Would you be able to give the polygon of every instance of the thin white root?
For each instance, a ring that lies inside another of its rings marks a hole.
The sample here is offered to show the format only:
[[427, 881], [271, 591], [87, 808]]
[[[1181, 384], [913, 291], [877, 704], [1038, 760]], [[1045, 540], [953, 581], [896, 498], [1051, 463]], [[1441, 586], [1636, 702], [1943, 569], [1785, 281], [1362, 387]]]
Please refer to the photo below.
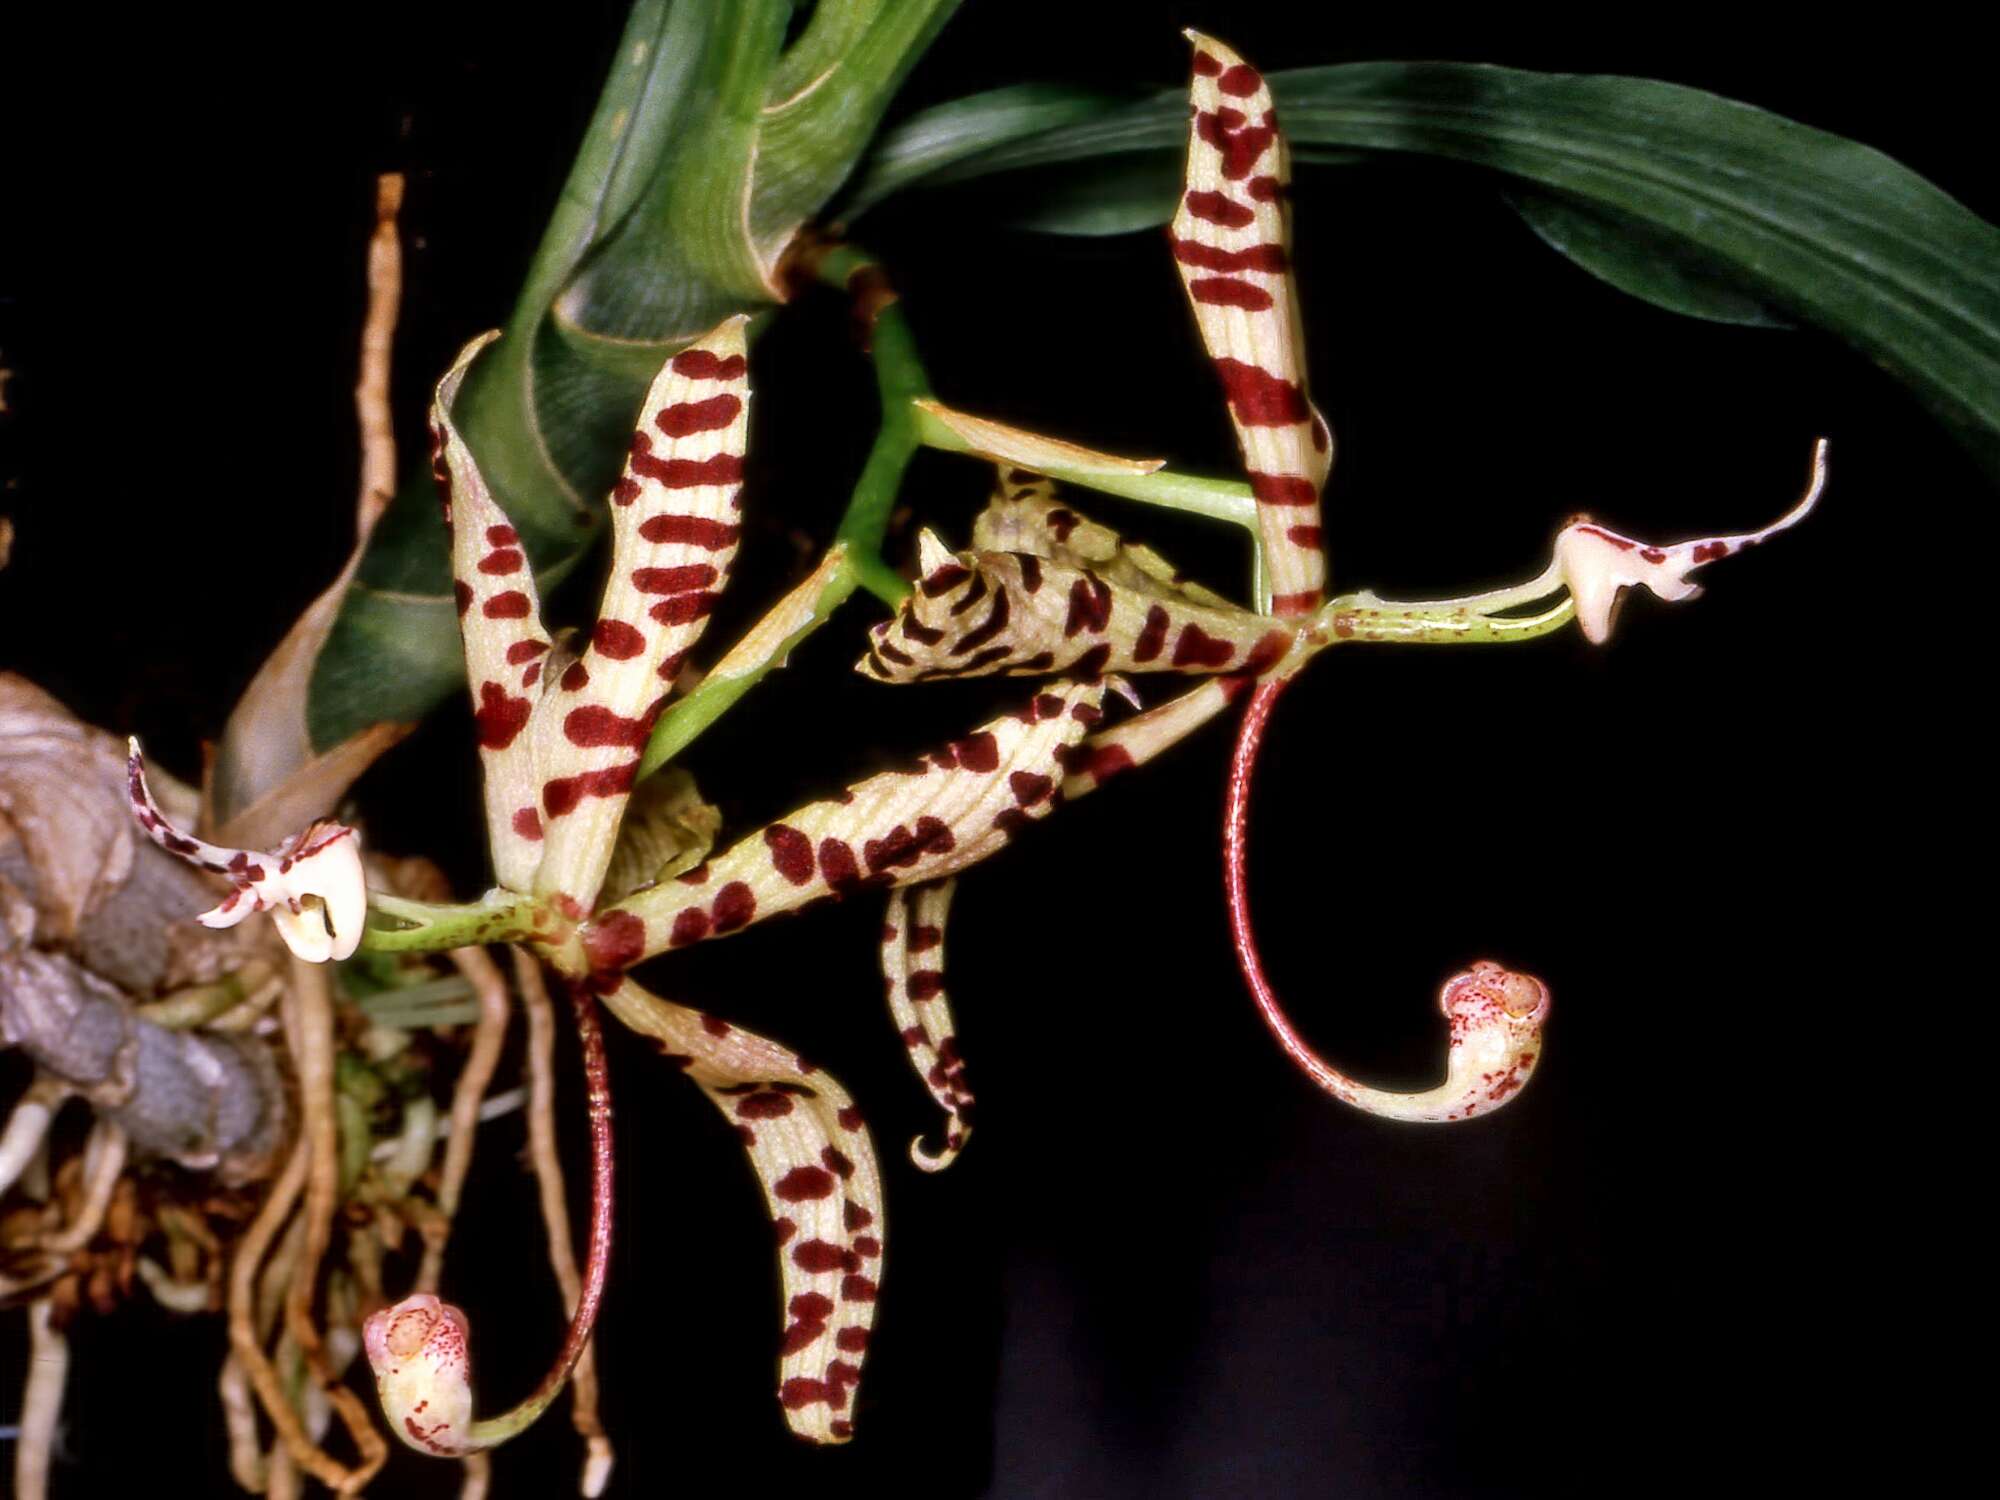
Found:
[[208, 1310], [210, 1299], [210, 1285], [205, 1281], [176, 1281], [167, 1269], [149, 1257], [139, 1257], [135, 1263], [135, 1272], [158, 1304], [168, 1310], [190, 1315]]
[[14, 1468], [14, 1494], [21, 1500], [46, 1500], [51, 1453], [61, 1410], [69, 1360], [68, 1340], [52, 1324], [52, 1300], [44, 1297], [29, 1305], [30, 1363], [22, 1395]]
[[218, 1381], [218, 1393], [223, 1409], [231, 1475], [238, 1487], [250, 1493], [264, 1493], [266, 1489], [266, 1463], [259, 1441], [255, 1402], [240, 1359], [233, 1351], [224, 1361]]
[[85, 1149], [81, 1202], [76, 1218], [59, 1231], [43, 1239], [42, 1248], [58, 1254], [72, 1253], [83, 1248], [101, 1228], [126, 1159], [128, 1140], [122, 1128], [100, 1118], [94, 1125]]
[[15, 1183], [40, 1151], [53, 1118], [71, 1091], [67, 1085], [45, 1076], [37, 1076], [17, 1102], [0, 1137], [0, 1195], [4, 1195]]
[[251, 992], [245, 999], [207, 1024], [207, 1030], [238, 1033], [251, 1030], [262, 1020], [273, 1004], [285, 992], [285, 979], [283, 975], [274, 976]]
[[[486, 1124], [524, 1108], [528, 1100], [526, 1087], [517, 1087], [490, 1095], [481, 1102], [477, 1111], [476, 1120], [478, 1124]], [[392, 1159], [402, 1147], [398, 1140], [386, 1140], [378, 1143], [371, 1151], [371, 1161], [380, 1162]], [[445, 1115], [437, 1119], [435, 1126], [435, 1139], [448, 1141], [454, 1132], [451, 1116]]]

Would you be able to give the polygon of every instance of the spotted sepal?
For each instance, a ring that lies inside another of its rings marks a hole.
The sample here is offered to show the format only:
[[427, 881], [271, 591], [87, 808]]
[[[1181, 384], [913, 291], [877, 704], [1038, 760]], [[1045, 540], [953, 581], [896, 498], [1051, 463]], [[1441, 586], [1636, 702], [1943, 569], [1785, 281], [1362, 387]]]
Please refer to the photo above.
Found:
[[1170, 562], [1146, 546], [1125, 540], [1118, 532], [1089, 518], [1058, 498], [1053, 481], [1025, 469], [1002, 467], [993, 495], [973, 523], [973, 550], [1023, 553], [1091, 570], [1115, 585], [1148, 590], [1197, 605], [1227, 609], [1236, 607], [1226, 597], [1180, 575]]
[[1097, 789], [1106, 781], [1147, 762], [1178, 742], [1238, 699], [1254, 680], [1244, 676], [1211, 678], [1186, 691], [1116, 725], [1092, 735], [1063, 754], [1062, 763], [1066, 772], [1062, 788], [1065, 799], [1072, 801]]
[[234, 889], [219, 905], [195, 918], [209, 928], [231, 928], [257, 912], [269, 911], [284, 943], [301, 959], [316, 963], [349, 958], [357, 948], [365, 921], [367, 894], [357, 831], [330, 819], [318, 819], [268, 852], [235, 849], [208, 843], [174, 827], [156, 803], [147, 784], [138, 740], [128, 740], [127, 785], [133, 816], [154, 843], [196, 867], [229, 880]]
[[610, 576], [588, 645], [552, 685], [533, 729], [542, 780], [534, 813], [546, 848], [534, 881], [537, 894], [570, 897], [586, 911], [597, 894], [647, 738], [690, 649], [703, 634], [737, 550], [749, 406], [744, 317], [736, 315], [666, 362], [647, 393], [622, 477], [609, 495], [613, 532]]
[[1579, 626], [1590, 641], [1601, 644], [1608, 639], [1623, 589], [1639, 584], [1670, 603], [1698, 597], [1702, 588], [1687, 577], [1694, 569], [1754, 546], [1800, 522], [1812, 511], [1825, 487], [1827, 446], [1823, 439], [1816, 445], [1808, 488], [1799, 501], [1772, 524], [1753, 532], [1695, 539], [1667, 546], [1657, 546], [1620, 535], [1579, 516], [1560, 531], [1554, 547], [1556, 568], [1573, 599]]
[[1285, 655], [1294, 632], [1246, 609], [1194, 603], [1179, 593], [1114, 582], [1093, 569], [1024, 553], [967, 551], [953, 555], [931, 531], [920, 534], [920, 578], [893, 618], [871, 627], [871, 643], [856, 670], [885, 682], [908, 683], [942, 677], [1066, 673], [1089, 679], [1106, 672], [1256, 672]]
[[626, 978], [603, 998], [607, 1007], [629, 1027], [657, 1040], [664, 1055], [700, 1087], [740, 1135], [764, 1192], [777, 1236], [785, 1321], [780, 1340], [778, 1397], [793, 1432], [817, 1443], [840, 1443], [852, 1437], [852, 1400], [868, 1347], [881, 1276], [885, 1225], [881, 1177], [870, 1135], [849, 1096], [836, 1080], [786, 1048], [722, 1020], [659, 998]]
[[881, 960], [889, 1011], [913, 1066], [946, 1116], [941, 1148], [929, 1151], [921, 1138], [911, 1141], [911, 1161], [923, 1171], [938, 1171], [951, 1164], [970, 1137], [974, 1099], [967, 1085], [944, 981], [944, 930], [956, 881], [947, 880], [895, 891], [890, 896], [881, 935]]
[[1205, 344], [1221, 380], [1257, 502], [1276, 615], [1307, 615], [1319, 606], [1326, 576], [1319, 497], [1333, 456], [1330, 430], [1309, 400], [1300, 316], [1290, 262], [1288, 152], [1265, 80], [1230, 49], [1198, 32], [1187, 33], [1194, 46], [1191, 92], [1192, 114], [1185, 191], [1170, 229], [1171, 247]]
[[516, 530], [495, 501], [451, 417], [452, 404], [473, 360], [499, 333], [490, 331], [469, 343], [436, 388], [430, 415], [434, 469], [450, 534], [452, 572], [483, 778], [489, 841], [498, 882], [510, 891], [529, 892], [543, 850], [537, 805], [541, 783], [529, 722], [544, 691], [543, 673], [551, 642], [542, 624], [535, 578]]
[[714, 860], [624, 900], [588, 922], [581, 934], [595, 970], [614, 973], [656, 953], [741, 930], [752, 923], [815, 901], [936, 880], [982, 860], [1054, 809], [1063, 769], [1060, 757], [1103, 719], [1102, 697], [1113, 680], [1052, 683], [1023, 706], [932, 752], [851, 786], [837, 797], [809, 804], [739, 841]]

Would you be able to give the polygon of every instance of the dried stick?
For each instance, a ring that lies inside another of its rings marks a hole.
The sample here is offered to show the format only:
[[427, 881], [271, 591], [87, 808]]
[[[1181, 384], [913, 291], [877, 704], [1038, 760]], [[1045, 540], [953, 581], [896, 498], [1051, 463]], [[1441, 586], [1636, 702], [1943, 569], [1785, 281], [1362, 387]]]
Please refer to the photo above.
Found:
[[125, 1132], [115, 1124], [100, 1118], [93, 1126], [85, 1148], [80, 1204], [75, 1218], [61, 1230], [41, 1239], [41, 1249], [64, 1255], [82, 1249], [97, 1233], [102, 1226], [127, 1155], [128, 1139]]
[[21, 1500], [46, 1500], [51, 1451], [60, 1414], [69, 1359], [68, 1341], [52, 1322], [52, 1299], [44, 1296], [29, 1305], [30, 1353], [29, 1369], [22, 1394], [13, 1478], [15, 1495]]
[[286, 1326], [320, 1387], [327, 1393], [357, 1447], [362, 1463], [351, 1477], [357, 1491], [387, 1459], [387, 1442], [373, 1424], [360, 1398], [340, 1381], [311, 1316], [320, 1265], [331, 1239], [339, 1188], [338, 1131], [334, 1100], [335, 1048], [331, 992], [325, 967], [294, 958], [285, 1014], [288, 1041], [297, 1073], [307, 1169], [304, 1214], [306, 1229], [301, 1261], [291, 1276], [285, 1306]]
[[[507, 990], [503, 974], [482, 948], [470, 947], [452, 951], [451, 959], [478, 996], [480, 1014], [465, 1063], [455, 1087], [450, 1114], [450, 1134], [446, 1142], [436, 1200], [448, 1228], [455, 1214], [474, 1148], [481, 1104], [499, 1060], [508, 1020]], [[427, 1245], [414, 1286], [417, 1292], [436, 1292], [441, 1273], [446, 1238], [441, 1235]]]
[[361, 470], [357, 512], [358, 533], [366, 537], [394, 494], [396, 479], [395, 437], [389, 397], [394, 335], [400, 306], [401, 258], [397, 218], [403, 200], [404, 180], [400, 173], [388, 173], [377, 177], [376, 221], [367, 252], [367, 308], [361, 335], [360, 366], [354, 394], [361, 440]]
[[[524, 948], [513, 948], [516, 979], [527, 1019], [529, 1090], [528, 1119], [529, 1150], [537, 1180], [551, 1264], [563, 1296], [566, 1312], [574, 1313], [581, 1291], [581, 1279], [574, 1255], [565, 1183], [555, 1138], [553, 1049], [556, 1026], [553, 1008], [539, 961]], [[587, 1448], [580, 1490], [588, 1498], [602, 1494], [616, 1457], [601, 1424], [598, 1409], [599, 1386], [594, 1361], [594, 1342], [586, 1344], [572, 1371], [572, 1422]]]

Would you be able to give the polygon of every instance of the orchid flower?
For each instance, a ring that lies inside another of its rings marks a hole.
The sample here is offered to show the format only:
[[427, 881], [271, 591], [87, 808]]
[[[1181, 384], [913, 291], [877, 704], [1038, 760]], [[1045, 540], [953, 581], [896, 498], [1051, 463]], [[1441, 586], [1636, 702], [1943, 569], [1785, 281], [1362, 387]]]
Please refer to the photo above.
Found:
[[[1324, 1090], [1360, 1109], [1398, 1119], [1443, 1122], [1477, 1117], [1516, 1096], [1538, 1054], [1549, 994], [1540, 981], [1484, 960], [1449, 978], [1440, 995], [1450, 1032], [1444, 1084], [1419, 1094], [1389, 1094], [1352, 1081], [1311, 1050], [1290, 1023], [1265, 977], [1252, 930], [1246, 884], [1248, 794], [1258, 749], [1278, 693], [1320, 650], [1346, 641], [1479, 642], [1531, 639], [1577, 619], [1589, 641], [1603, 643], [1621, 590], [1640, 583], [1669, 601], [1694, 597], [1688, 571], [1758, 543], [1804, 518], [1823, 489], [1825, 444], [1815, 450], [1812, 483], [1798, 505], [1763, 530], [1652, 547], [1578, 517], [1559, 532], [1548, 569], [1527, 584], [1454, 599], [1400, 605], [1365, 592], [1324, 600], [1326, 570], [1320, 502], [1333, 451], [1332, 435], [1308, 396], [1298, 298], [1291, 270], [1288, 152], [1260, 73], [1220, 42], [1190, 31], [1194, 51], [1186, 185], [1168, 237], [1197, 326], [1218, 375], [1256, 505], [1261, 580], [1268, 580], [1268, 611], [1248, 610], [1182, 578], [1162, 557], [1093, 522], [1057, 495], [1037, 462], [1077, 481], [1149, 500], [1144, 477], [1100, 478], [1116, 462], [1141, 477], [1159, 471], [1158, 462], [1122, 461], [921, 402], [961, 450], [982, 454], [999, 465], [999, 485], [962, 552], [922, 532], [918, 586], [891, 621], [876, 626], [857, 671], [892, 684], [995, 673], [1218, 673], [1208, 682], [1095, 736], [1066, 754], [1063, 794], [1072, 800], [1157, 753], [1247, 693], [1249, 698], [1233, 762], [1225, 824], [1225, 884], [1238, 959], [1260, 1012], [1285, 1050]], [[1535, 615], [1518, 610], [1563, 594]], [[1186, 505], [1160, 490], [1157, 503]]]
[[1592, 643], [1607, 641], [1623, 589], [1641, 584], [1663, 600], [1678, 602], [1698, 597], [1702, 588], [1688, 580], [1689, 571], [1755, 545], [1798, 523], [1812, 510], [1823, 488], [1825, 475], [1825, 443], [1815, 450], [1812, 481], [1803, 497], [1783, 516], [1760, 530], [1741, 534], [1704, 538], [1661, 547], [1626, 538], [1580, 516], [1565, 526], [1557, 538], [1554, 563], [1575, 604], [1579, 627]]
[[[476, 1452], [521, 1431], [552, 1399], [588, 1334], [602, 1288], [610, 1228], [610, 1106], [594, 1016], [598, 1005], [660, 1045], [733, 1125], [761, 1182], [778, 1237], [786, 1319], [779, 1334], [778, 1397], [792, 1430], [816, 1442], [846, 1441], [879, 1286], [884, 1222], [880, 1167], [863, 1120], [838, 1082], [778, 1043], [650, 993], [625, 972], [649, 956], [740, 931], [769, 917], [870, 889], [891, 893], [882, 955], [892, 1014], [918, 1072], [950, 1116], [941, 1151], [912, 1150], [925, 1167], [944, 1166], [965, 1142], [971, 1104], [943, 996], [939, 946], [952, 875], [998, 850], [1059, 805], [1068, 759], [1101, 722], [1106, 691], [1130, 691], [1101, 670], [1033, 692], [1025, 704], [928, 753], [788, 814], [707, 857], [715, 826], [684, 779], [640, 816], [627, 817], [651, 730], [706, 623], [735, 553], [749, 400], [743, 318], [732, 318], [666, 363], [646, 397], [623, 476], [611, 492], [612, 575], [585, 649], [568, 662], [543, 622], [524, 539], [494, 499], [450, 415], [457, 388], [490, 336], [472, 342], [438, 387], [432, 419], [498, 889], [453, 919], [474, 924], [458, 941], [514, 935], [567, 980], [584, 1039], [593, 1115], [592, 1256], [569, 1336], [550, 1376], [529, 1400], [496, 1418], [474, 1418], [464, 1314], [425, 1295], [380, 1311], [367, 1324], [367, 1347], [392, 1425], [409, 1445], [438, 1455]], [[711, 674], [726, 681], [750, 673], [809, 620], [839, 548]], [[418, 922], [418, 935], [436, 911], [378, 894], [383, 917]], [[382, 926], [377, 945], [396, 946], [397, 929]]]
[[[477, 339], [439, 385], [432, 420], [499, 889], [470, 908], [426, 909], [382, 896], [379, 947], [517, 938], [567, 980], [583, 1040], [593, 1131], [592, 1249], [583, 1295], [555, 1366], [539, 1391], [497, 1419], [474, 1420], [464, 1315], [427, 1295], [381, 1310], [368, 1322], [367, 1347], [397, 1431], [414, 1447], [462, 1454], [505, 1439], [534, 1419], [560, 1387], [592, 1321], [603, 1286], [610, 1230], [610, 1107], [595, 1009], [654, 1039], [733, 1125], [760, 1180], [778, 1238], [785, 1316], [779, 1333], [778, 1401], [800, 1436], [839, 1443], [849, 1437], [885, 1252], [881, 1168], [859, 1112], [838, 1082], [778, 1043], [676, 1003], [629, 975], [637, 963], [823, 901], [887, 893], [881, 960], [891, 1018], [922, 1081], [946, 1117], [939, 1145], [911, 1146], [928, 1171], [954, 1159], [971, 1129], [972, 1099], [945, 994], [943, 931], [956, 877], [1067, 802], [1142, 764], [1239, 699], [1248, 699], [1229, 781], [1224, 881], [1239, 960], [1261, 1013], [1287, 1052], [1323, 1089], [1359, 1109], [1401, 1120], [1459, 1122], [1500, 1108], [1522, 1089], [1540, 1054], [1550, 996], [1541, 981], [1484, 960], [1453, 976], [1441, 988], [1448, 1033], [1445, 1081], [1414, 1094], [1376, 1090], [1336, 1070], [1302, 1041], [1265, 981], [1246, 899], [1247, 803], [1258, 748], [1279, 690], [1322, 650], [1353, 641], [1530, 640], [1578, 618], [1593, 641], [1606, 634], [1619, 592], [1636, 583], [1671, 599], [1692, 597], [1687, 572], [1794, 525], [1812, 507], [1823, 476], [1822, 448], [1811, 491], [1764, 530], [1654, 548], [1580, 519], [1560, 532], [1549, 569], [1526, 585], [1422, 604], [1358, 593], [1328, 599], [1320, 504], [1333, 436], [1308, 396], [1296, 286], [1291, 275], [1287, 152], [1263, 78], [1221, 44], [1196, 34], [1187, 183], [1169, 245], [1221, 384], [1248, 478], [1246, 500], [1221, 499], [1154, 460], [1125, 460], [946, 408], [919, 389], [907, 419], [939, 444], [998, 465], [998, 490], [959, 552], [926, 530], [913, 590], [849, 553], [868, 533], [843, 527], [842, 539], [711, 672], [711, 701], [727, 705], [853, 588], [863, 570], [894, 616], [875, 626], [857, 669], [889, 684], [974, 675], [1060, 676], [960, 739], [819, 799], [711, 852], [716, 820], [684, 779], [628, 819], [633, 787], [670, 755], [652, 734], [726, 580], [742, 530], [738, 515], [748, 419], [744, 319], [732, 318], [673, 358], [650, 387], [622, 477], [611, 492], [612, 571], [585, 646], [572, 660], [542, 621], [525, 540], [493, 498], [451, 420]], [[1158, 555], [1080, 513], [1051, 476], [1156, 503], [1254, 517], [1258, 536], [1257, 609], [1186, 580]], [[1108, 691], [1138, 702], [1123, 674], [1180, 673], [1205, 679], [1112, 726], [1104, 709]]]
[[297, 957], [313, 964], [346, 959], [354, 953], [361, 940], [368, 898], [356, 830], [329, 819], [318, 819], [267, 853], [227, 848], [204, 841], [176, 828], [159, 808], [147, 784], [138, 740], [128, 740], [128, 792], [135, 819], [157, 845], [200, 869], [230, 879], [234, 890], [219, 905], [195, 918], [209, 928], [231, 928], [257, 912], [269, 911], [280, 937]]

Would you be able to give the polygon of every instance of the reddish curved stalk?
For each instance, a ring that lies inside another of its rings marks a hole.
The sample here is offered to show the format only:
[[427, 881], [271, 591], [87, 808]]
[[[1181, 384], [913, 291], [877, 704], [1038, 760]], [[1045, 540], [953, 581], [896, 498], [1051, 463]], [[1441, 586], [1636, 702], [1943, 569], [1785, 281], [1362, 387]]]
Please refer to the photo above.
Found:
[[614, 1149], [608, 1071], [594, 995], [581, 983], [569, 986], [581, 1046], [591, 1133], [591, 1214], [584, 1273], [568, 1329], [551, 1368], [528, 1398], [498, 1416], [473, 1421], [468, 1346], [469, 1330], [463, 1312], [425, 1291], [371, 1314], [363, 1326], [363, 1339], [391, 1425], [409, 1445], [438, 1456], [459, 1457], [509, 1441], [538, 1419], [561, 1390], [587, 1346], [597, 1320], [608, 1275], [613, 1227]]
[[582, 1285], [567, 1334], [549, 1373], [524, 1405], [538, 1409], [547, 1405], [560, 1390], [592, 1334], [608, 1277], [613, 1233], [614, 1181], [614, 1149], [609, 1078], [595, 998], [581, 983], [569, 986], [581, 1046], [590, 1126], [591, 1190], [590, 1222]]
[[1254, 935], [1246, 879], [1248, 805], [1256, 761], [1274, 705], [1288, 679], [1276, 678], [1256, 683], [1241, 722], [1229, 772], [1224, 825], [1224, 875], [1231, 936], [1240, 969], [1262, 1018], [1284, 1051], [1322, 1089], [1344, 1100], [1352, 1094], [1352, 1085], [1308, 1046], [1289, 1021], [1264, 971]]

